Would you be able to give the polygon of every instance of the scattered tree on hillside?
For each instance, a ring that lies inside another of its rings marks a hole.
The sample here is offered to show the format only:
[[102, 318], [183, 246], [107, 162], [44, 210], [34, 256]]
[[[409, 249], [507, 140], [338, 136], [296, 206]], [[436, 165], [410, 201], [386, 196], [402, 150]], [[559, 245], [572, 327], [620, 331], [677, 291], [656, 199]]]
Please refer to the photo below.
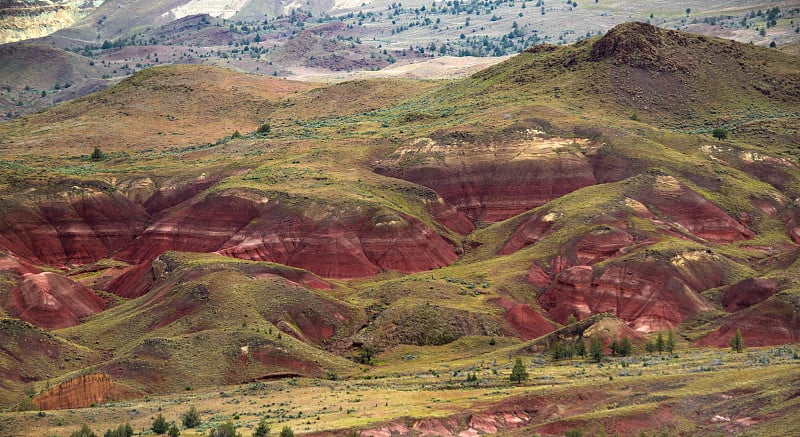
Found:
[[180, 436], [180, 432], [178, 428], [174, 422], [172, 422], [167, 432], [168, 437], [178, 437]]
[[231, 422], [229, 421], [216, 428], [212, 428], [209, 433], [209, 437], [241, 437], [242, 435], [236, 432], [236, 426]]
[[279, 437], [294, 437], [294, 433], [290, 426], [284, 426], [281, 431], [279, 435]]
[[603, 360], [604, 356], [604, 352], [602, 343], [599, 338], [595, 337], [591, 339], [590, 350], [590, 358], [595, 362], [599, 363]]
[[182, 423], [185, 428], [192, 428], [196, 427], [200, 425], [201, 421], [200, 417], [194, 406], [192, 406], [189, 411], [182, 416]]
[[357, 361], [362, 364], [366, 364], [371, 365], [375, 352], [373, 348], [369, 345], [363, 345], [361, 350], [357, 358]]
[[267, 423], [266, 420], [261, 420], [258, 425], [253, 434], [254, 437], [267, 437], [270, 431], [270, 428]]
[[151, 427], [152, 431], [156, 434], [160, 435], [166, 433], [168, 429], [168, 425], [163, 415], [159, 414], [153, 421]]
[[133, 436], [134, 432], [130, 424], [126, 422], [125, 424], [119, 426], [114, 430], [108, 430], [104, 433], [104, 437], [129, 437]]
[[560, 341], [556, 341], [553, 345], [553, 348], [551, 353], [553, 360], [560, 360], [564, 358], [564, 349], [563, 345]]
[[659, 332], [655, 343], [655, 350], [658, 351], [659, 355], [664, 351], [665, 347], [665, 343], [664, 338], [661, 332]]
[[672, 330], [669, 330], [667, 336], [665, 343], [665, 349], [668, 353], [672, 353], [674, 351], [675, 343], [674, 335]]
[[728, 131], [723, 128], [714, 128], [712, 131], [712, 136], [717, 139], [720, 140], [726, 139], [728, 135]]
[[520, 383], [528, 379], [529, 375], [526, 370], [525, 366], [522, 361], [521, 357], [517, 357], [513, 366], [512, 371], [510, 375], [510, 380], [516, 383]]
[[734, 352], [741, 353], [744, 349], [745, 345], [742, 337], [740, 329], [737, 329], [734, 335], [730, 340], [730, 344]]
[[617, 351], [618, 355], [623, 356], [627, 356], [631, 354], [633, 349], [632, 344], [629, 338], [624, 335], [619, 342], [617, 347]]
[[70, 433], [70, 437], [97, 437], [97, 435], [91, 430], [87, 424], [83, 424], [80, 429], [81, 430], [76, 431], [71, 434]]
[[100, 148], [96, 146], [93, 151], [91, 155], [91, 159], [94, 161], [99, 161], [103, 159], [104, 155]]
[[583, 358], [586, 356], [587, 352], [586, 346], [583, 338], [580, 338], [576, 341], [575, 346], [575, 355], [577, 355]]

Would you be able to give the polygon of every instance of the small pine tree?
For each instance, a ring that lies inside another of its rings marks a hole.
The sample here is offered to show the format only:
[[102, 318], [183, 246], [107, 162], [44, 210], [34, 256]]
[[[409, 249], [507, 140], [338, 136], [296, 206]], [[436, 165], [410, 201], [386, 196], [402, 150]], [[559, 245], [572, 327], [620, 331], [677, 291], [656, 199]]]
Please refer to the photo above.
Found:
[[564, 349], [562, 344], [560, 341], [556, 341], [553, 345], [553, 349], [551, 353], [551, 355], [554, 361], [556, 361], [560, 360], [564, 358]]
[[359, 363], [371, 365], [372, 364], [375, 353], [374, 349], [368, 345], [364, 345], [361, 350], [357, 359]]
[[294, 433], [290, 426], [284, 426], [281, 431], [279, 435], [279, 437], [294, 437]]
[[612, 340], [612, 341], [609, 346], [610, 351], [613, 356], [616, 356], [619, 352], [619, 343], [617, 338], [615, 334]]
[[575, 354], [583, 358], [586, 356], [587, 352], [586, 346], [583, 338], [580, 338], [576, 341], [575, 346]]
[[590, 356], [593, 361], [599, 363], [603, 360], [604, 356], [604, 352], [602, 343], [599, 338], [595, 337], [591, 339], [590, 350]]
[[267, 423], [266, 420], [261, 420], [258, 425], [256, 429], [254, 431], [254, 437], [267, 437], [270, 431], [270, 428]]
[[573, 314], [571, 314], [568, 316], [567, 323], [565, 324], [570, 325], [575, 323], [578, 321], [575, 315]]
[[525, 366], [523, 363], [521, 358], [517, 357], [514, 363], [510, 377], [511, 382], [520, 383], [528, 379], [529, 375], [526, 370]]
[[108, 430], [104, 433], [104, 437], [129, 437], [133, 436], [134, 432], [130, 424], [126, 422], [125, 424], [119, 426], [114, 430]]
[[675, 346], [675, 342], [674, 335], [672, 330], [669, 330], [667, 334], [667, 338], [665, 344], [665, 350], [669, 353], [673, 353]]
[[200, 417], [194, 406], [192, 406], [189, 411], [182, 416], [182, 423], [185, 428], [192, 428], [196, 427], [200, 425], [201, 421]]
[[659, 355], [664, 351], [665, 347], [665, 343], [664, 338], [661, 332], [659, 332], [655, 343], [655, 348], [659, 353]]
[[722, 128], [714, 128], [712, 131], [712, 136], [718, 140], [722, 140], [727, 138], [728, 134], [727, 130], [726, 130]]
[[151, 427], [152, 431], [156, 434], [160, 435], [166, 433], [168, 429], [168, 425], [163, 415], [159, 414], [153, 421]]
[[617, 351], [619, 355], [624, 357], [631, 354], [633, 349], [632, 344], [629, 338], [625, 336], [623, 336], [618, 345]]
[[730, 344], [734, 352], [741, 353], [744, 349], [745, 345], [742, 337], [740, 329], [737, 328], [736, 333], [732, 336], [730, 340]]
[[172, 422], [167, 432], [168, 437], [178, 437], [180, 436], [180, 432], [178, 428], [174, 422]]
[[76, 431], [71, 434], [70, 433], [70, 437], [97, 437], [97, 435], [91, 430], [87, 424], [82, 424], [80, 430]]
[[96, 146], [93, 151], [91, 155], [91, 160], [96, 161], [100, 161], [103, 159], [104, 155], [100, 148]]
[[209, 433], [209, 437], [241, 437], [242, 435], [236, 431], [236, 426], [231, 422], [229, 421], [216, 428], [212, 428]]

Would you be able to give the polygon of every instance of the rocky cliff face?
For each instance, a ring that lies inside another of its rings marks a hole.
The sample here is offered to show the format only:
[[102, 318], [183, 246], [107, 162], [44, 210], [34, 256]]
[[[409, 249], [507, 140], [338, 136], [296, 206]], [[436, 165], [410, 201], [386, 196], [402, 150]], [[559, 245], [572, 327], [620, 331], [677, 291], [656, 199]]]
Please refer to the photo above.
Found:
[[111, 401], [118, 401], [138, 397], [140, 394], [130, 388], [116, 384], [107, 374], [90, 374], [80, 376], [58, 385], [34, 397], [33, 402], [42, 410], [62, 409], [85, 408], [93, 405]]

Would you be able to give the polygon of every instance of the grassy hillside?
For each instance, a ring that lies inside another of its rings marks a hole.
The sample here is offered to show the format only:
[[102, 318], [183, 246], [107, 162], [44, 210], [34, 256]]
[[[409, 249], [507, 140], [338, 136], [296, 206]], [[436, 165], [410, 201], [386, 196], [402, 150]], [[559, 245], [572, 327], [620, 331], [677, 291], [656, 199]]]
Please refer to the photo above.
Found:
[[[76, 376], [103, 374], [146, 399], [74, 412], [0, 416], [2, 430], [18, 426], [38, 435], [65, 434], [88, 420], [101, 432], [123, 419], [144, 430], [159, 407], [173, 421], [192, 404], [207, 418], [201, 432], [230, 418], [248, 435], [260, 418], [315, 435], [346, 435], [349, 430], [444, 435], [448, 432], [560, 435], [568, 431], [713, 435], [732, 431], [771, 436], [796, 427], [796, 398], [789, 387], [796, 369], [800, 328], [797, 273], [800, 212], [794, 201], [800, 193], [800, 74], [796, 57], [773, 50], [631, 22], [572, 46], [539, 46], [468, 78], [448, 81], [368, 80], [329, 85], [301, 83], [233, 72], [215, 67], [178, 65], [144, 70], [103, 91], [0, 126], [0, 248], [15, 255], [0, 265], [2, 302], [16, 312], [56, 310], [43, 287], [19, 294], [24, 277], [37, 269], [52, 271], [95, 289], [108, 308], [72, 326], [47, 333], [17, 320], [0, 330], [17, 339], [20, 326], [82, 359], [45, 360], [23, 378], [12, 371], [13, 350], [2, 363], [2, 390], [8, 409], [53, 386], [97, 387]], [[597, 340], [609, 355], [613, 338], [632, 338], [634, 355], [590, 363], [588, 358], [554, 361], [552, 348]], [[532, 378], [522, 385], [508, 381], [513, 358], [521, 356]], [[646, 352], [646, 343], [673, 334], [677, 353]], [[747, 354], [723, 352], [738, 328], [746, 341]]]

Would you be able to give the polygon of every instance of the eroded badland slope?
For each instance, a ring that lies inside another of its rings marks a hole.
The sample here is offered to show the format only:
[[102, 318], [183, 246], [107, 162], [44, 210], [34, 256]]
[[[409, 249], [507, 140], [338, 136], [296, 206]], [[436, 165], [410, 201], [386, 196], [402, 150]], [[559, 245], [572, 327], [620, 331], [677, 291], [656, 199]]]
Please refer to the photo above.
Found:
[[[538, 46], [469, 78], [455, 81], [369, 80], [322, 86], [242, 74], [207, 66], [169, 66], [143, 71], [103, 91], [0, 126], [0, 306], [3, 315], [0, 384], [4, 407], [59, 409], [116, 401], [96, 419], [102, 427], [122, 417], [146, 429], [148, 419], [125, 411], [124, 400], [160, 395], [169, 414], [184, 412], [178, 392], [203, 405], [215, 424], [234, 414], [247, 435], [255, 422], [206, 395], [225, 385], [246, 383], [238, 398], [273, 396], [276, 388], [294, 393], [300, 403], [251, 412], [320, 435], [345, 435], [351, 427], [366, 435], [559, 435], [570, 429], [638, 434], [641, 430], [680, 433], [750, 432], [768, 434], [797, 425], [798, 396], [777, 380], [797, 373], [797, 350], [789, 347], [800, 339], [800, 166], [800, 71], [797, 57], [758, 47], [631, 23], [572, 46]], [[623, 336], [632, 340], [636, 358], [612, 360], [593, 369], [550, 364], [552, 347], [595, 337], [606, 346]], [[331, 392], [355, 383], [370, 405], [339, 413], [318, 403], [338, 403], [314, 391], [314, 384], [329, 384]], [[56, 414], [63, 425], [11, 415], [0, 417], [3, 433], [15, 425], [43, 435], [65, 431], [87, 417]], [[645, 343], [669, 331], [686, 357], [644, 354]], [[521, 355], [536, 377], [534, 384], [509, 385], [507, 361]], [[747, 359], [702, 347], [724, 348], [738, 329], [748, 347], [766, 347]], [[625, 370], [631, 363], [663, 366], [660, 375]], [[481, 376], [467, 385], [460, 383], [471, 371]], [[707, 395], [688, 387], [714, 387]]]

